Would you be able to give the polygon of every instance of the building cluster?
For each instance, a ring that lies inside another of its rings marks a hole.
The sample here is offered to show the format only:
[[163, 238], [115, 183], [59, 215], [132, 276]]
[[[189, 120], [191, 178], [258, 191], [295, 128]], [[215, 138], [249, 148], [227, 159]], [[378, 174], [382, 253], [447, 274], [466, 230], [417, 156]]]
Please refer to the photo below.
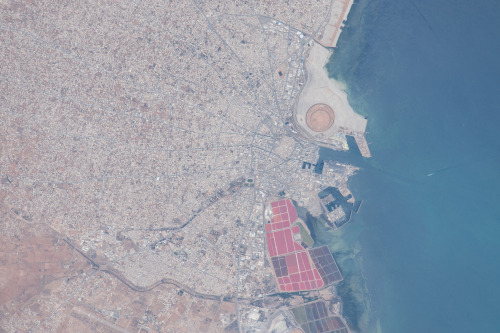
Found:
[[[47, 269], [45, 287], [31, 290], [32, 299], [17, 298], [19, 309], [0, 303], [0, 312], [10, 314], [0, 318], [0, 331], [114, 330], [150, 332], [236, 331], [243, 326], [248, 333], [262, 326], [275, 310], [287, 302], [274, 294], [277, 290], [266, 251], [263, 212], [269, 197], [292, 197], [313, 213], [318, 205], [317, 193], [329, 183], [346, 190], [347, 179], [355, 171], [347, 166], [341, 174], [325, 167], [321, 173], [302, 168], [303, 162], [317, 164], [319, 147], [295, 135], [292, 116], [294, 103], [305, 82], [304, 57], [329, 15], [330, 1], [307, 1], [293, 7], [276, 2], [182, 1], [170, 6], [163, 1], [150, 0], [119, 5], [103, 2], [61, 5], [60, 1], [8, 5], [2, 13], [5, 62], [1, 67], [3, 116], [1, 120], [0, 197], [8, 225], [14, 229], [4, 236], [19, 241], [19, 248], [29, 248], [29, 239], [20, 238], [20, 223], [45, 227], [52, 242], [46, 241], [39, 251], [56, 245], [70, 257], [61, 260], [59, 279], [52, 281]], [[25, 263], [11, 263], [15, 269], [29, 263], [25, 257], [18, 258]]]

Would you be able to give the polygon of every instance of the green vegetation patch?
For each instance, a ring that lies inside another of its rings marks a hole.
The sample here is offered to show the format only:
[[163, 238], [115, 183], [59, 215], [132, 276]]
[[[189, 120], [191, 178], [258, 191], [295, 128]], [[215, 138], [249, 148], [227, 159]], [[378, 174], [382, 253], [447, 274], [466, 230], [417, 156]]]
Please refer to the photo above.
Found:
[[299, 222], [299, 223], [296, 224], [299, 226], [300, 230], [300, 234], [303, 242], [309, 246], [307, 247], [311, 247], [314, 245], [314, 241], [310, 235], [307, 231], [303, 224]]
[[302, 330], [306, 333], [310, 333], [312, 331], [310, 331], [308, 323], [305, 323], [301, 325]]
[[305, 310], [304, 306], [302, 306], [292, 309], [291, 310], [295, 318], [299, 324], [301, 324], [307, 322], [307, 319]]

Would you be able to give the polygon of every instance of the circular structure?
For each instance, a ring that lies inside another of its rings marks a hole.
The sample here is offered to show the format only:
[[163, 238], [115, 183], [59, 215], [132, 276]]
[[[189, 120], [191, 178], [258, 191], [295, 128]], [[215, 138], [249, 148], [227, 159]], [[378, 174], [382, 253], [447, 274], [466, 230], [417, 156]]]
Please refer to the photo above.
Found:
[[323, 132], [331, 128], [333, 124], [335, 119], [335, 115], [331, 107], [325, 104], [320, 103], [314, 105], [310, 107], [306, 114], [306, 122], [308, 127], [312, 130], [316, 132]]

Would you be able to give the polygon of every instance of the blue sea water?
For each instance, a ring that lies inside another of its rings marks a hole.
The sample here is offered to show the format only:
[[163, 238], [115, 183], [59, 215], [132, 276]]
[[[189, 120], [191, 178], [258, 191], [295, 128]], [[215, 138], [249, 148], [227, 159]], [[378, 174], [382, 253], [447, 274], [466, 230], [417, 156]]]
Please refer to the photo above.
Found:
[[401, 333], [424, 332], [500, 332], [500, 2], [493, 0], [360, 0], [354, 5], [328, 68], [332, 77], [345, 83], [353, 109], [368, 117], [368, 139], [373, 157], [363, 163], [358, 174], [351, 179], [350, 186], [356, 198], [364, 201], [358, 215], [337, 233], [324, 233], [319, 241], [329, 242], [346, 276], [344, 291], [350, 300], [344, 310], [366, 332]]

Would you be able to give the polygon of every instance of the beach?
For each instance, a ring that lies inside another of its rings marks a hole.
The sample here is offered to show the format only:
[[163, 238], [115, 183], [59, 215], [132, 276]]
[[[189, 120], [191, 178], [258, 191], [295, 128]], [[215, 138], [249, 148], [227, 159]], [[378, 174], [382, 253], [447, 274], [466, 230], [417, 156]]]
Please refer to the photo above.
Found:
[[[343, 163], [352, 163], [356, 166], [366, 166], [363, 157], [371, 157], [370, 149], [365, 138], [367, 119], [355, 111], [349, 102], [345, 87], [338, 81], [330, 77], [326, 67], [331, 60], [344, 25], [352, 5], [352, 1], [338, 2], [336, 7], [330, 8], [330, 18], [312, 44], [306, 56], [305, 65], [307, 80], [295, 104], [294, 113], [294, 119], [302, 137], [317, 144], [322, 147], [320, 151], [320, 160], [337, 160]], [[371, 322], [370, 301], [363, 274], [358, 240], [362, 231], [363, 224], [350, 222], [336, 230], [327, 227], [322, 219], [317, 219], [302, 212], [304, 218], [317, 245], [328, 245], [338, 262], [345, 279], [335, 287], [342, 300], [342, 314], [353, 331], [378, 332], [374, 330]], [[334, 120], [332, 126], [323, 131], [317, 131], [310, 125], [310, 111], [324, 106], [331, 107], [334, 113]], [[353, 137], [352, 144], [357, 145], [356, 149], [350, 149], [346, 135]]]
[[[363, 200], [363, 206], [343, 232], [344, 246], [330, 242], [335, 255], [355, 260], [339, 260], [341, 269], [349, 268], [348, 263], [357, 261], [366, 280], [369, 318], [365, 331], [391, 333], [408, 332], [497, 332], [500, 324], [498, 313], [499, 290], [496, 286], [500, 273], [497, 261], [500, 212], [495, 202], [499, 195], [500, 139], [497, 127], [499, 116], [497, 110], [499, 66], [497, 55], [500, 51], [500, 43], [496, 35], [500, 7], [497, 2], [487, 0], [470, 3], [361, 0], [353, 9], [328, 68], [335, 79], [346, 83], [349, 101], [355, 110], [368, 116], [368, 138], [373, 156], [350, 181], [350, 188], [357, 199]], [[364, 291], [352, 283], [349, 300]]]
[[[352, 1], [339, 2], [335, 1], [331, 7], [329, 19], [324, 26], [318, 37], [313, 43], [306, 56], [305, 65], [307, 80], [295, 104], [294, 113], [294, 119], [302, 133], [306, 138], [323, 146], [339, 150], [347, 150], [348, 146], [345, 136], [349, 135], [354, 137], [363, 156], [367, 157], [371, 156], [368, 145], [364, 137], [368, 120], [355, 112], [349, 103], [343, 87], [329, 76], [325, 67], [331, 56], [342, 31], [343, 23], [347, 18], [349, 11], [352, 6]], [[332, 125], [320, 130], [313, 128], [308, 121], [309, 117], [309, 111], [316, 105], [324, 105], [334, 112], [331, 121]]]

